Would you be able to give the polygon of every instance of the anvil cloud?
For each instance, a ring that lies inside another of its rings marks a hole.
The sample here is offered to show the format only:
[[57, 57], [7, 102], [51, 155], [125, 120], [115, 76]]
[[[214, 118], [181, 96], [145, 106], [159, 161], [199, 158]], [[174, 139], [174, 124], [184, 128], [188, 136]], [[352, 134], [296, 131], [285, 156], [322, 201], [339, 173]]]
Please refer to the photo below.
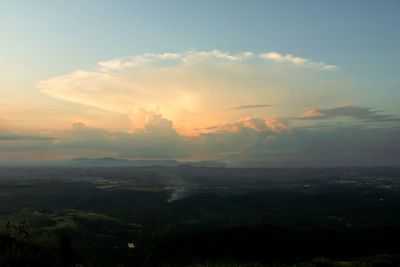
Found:
[[[345, 89], [336, 88], [336, 92], [330, 92], [328, 87], [337, 87], [338, 82], [328, 78], [324, 82], [311, 80], [310, 76], [313, 71], [333, 70], [313, 61], [304, 59], [304, 62], [297, 62], [301, 57], [289, 56], [295, 58], [293, 66], [287, 65], [277, 73], [276, 68], [276, 58], [264, 56], [278, 53], [274, 52], [259, 55], [250, 51], [235, 53], [214, 50], [210, 51], [190, 51], [179, 53], [142, 54], [125, 59], [116, 59], [100, 62], [95, 70], [78, 70], [68, 74], [39, 82], [37, 86], [41, 92], [52, 97], [86, 105], [112, 112], [126, 114], [131, 120], [133, 129], [143, 128], [149, 116], [154, 113], [160, 114], [173, 121], [174, 126], [180, 133], [193, 134], [192, 129], [227, 123], [249, 115], [265, 117], [287, 115], [288, 107], [293, 107], [292, 91], [303, 91], [297, 95], [296, 100], [303, 98], [310, 102], [315, 97], [322, 101], [337, 97], [339, 92]], [[251, 114], [244, 113], [245, 109], [265, 106], [269, 103], [279, 104], [269, 114], [263, 110], [253, 110]], [[325, 93], [314, 89], [319, 86], [327, 87]], [[244, 111], [240, 114], [225, 111], [230, 109]], [[260, 101], [267, 104], [259, 105]]]

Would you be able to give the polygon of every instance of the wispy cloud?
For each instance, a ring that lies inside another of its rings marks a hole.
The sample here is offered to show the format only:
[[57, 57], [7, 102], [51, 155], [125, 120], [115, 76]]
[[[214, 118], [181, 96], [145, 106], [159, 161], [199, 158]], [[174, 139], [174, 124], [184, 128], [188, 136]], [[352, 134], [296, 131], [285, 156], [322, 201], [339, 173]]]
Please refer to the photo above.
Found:
[[382, 111], [371, 109], [373, 108], [360, 106], [346, 105], [348, 106], [343, 106], [331, 108], [323, 109], [313, 108], [306, 111], [300, 119], [313, 120], [330, 119], [340, 117], [348, 117], [359, 120], [375, 122], [386, 122], [399, 121], [400, 119], [394, 115], [390, 114], [383, 114]]
[[288, 63], [299, 66], [312, 68], [321, 70], [326, 71], [334, 71], [338, 69], [337, 65], [328, 64], [321, 62], [317, 62], [310, 59], [297, 56], [290, 54], [283, 54], [276, 52], [267, 52], [269, 53], [260, 54], [259, 56], [260, 58], [274, 62], [281, 63]]
[[270, 107], [273, 105], [265, 104], [255, 104], [253, 105], [245, 105], [233, 107], [228, 109], [229, 110], [239, 110], [248, 109], [261, 108]]

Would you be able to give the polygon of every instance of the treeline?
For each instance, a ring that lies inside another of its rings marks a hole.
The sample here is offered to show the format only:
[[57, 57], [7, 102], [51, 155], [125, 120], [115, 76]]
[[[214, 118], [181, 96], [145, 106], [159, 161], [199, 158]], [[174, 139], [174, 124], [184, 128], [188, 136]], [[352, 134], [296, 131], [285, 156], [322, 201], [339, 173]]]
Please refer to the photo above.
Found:
[[178, 263], [183, 265], [195, 262], [213, 262], [223, 259], [230, 259], [238, 262], [255, 261], [265, 264], [271, 263], [290, 264], [307, 261], [320, 257], [324, 257], [337, 261], [348, 261], [356, 258], [382, 254], [400, 254], [398, 243], [400, 236], [400, 228], [380, 228], [360, 230], [337, 231], [293, 231], [270, 225], [254, 225], [252, 226], [190, 232], [173, 232], [160, 236], [155, 236], [149, 244], [152, 254], [150, 266], [161, 266], [166, 263]]
[[[72, 238], [75, 234], [65, 232], [55, 233], [54, 243], [41, 243], [37, 240], [31, 240], [19, 239], [7, 234], [0, 235], [0, 266], [14, 267], [37, 266], [146, 266], [152, 267], [163, 266], [187, 266], [217, 262], [257, 262], [259, 266], [266, 266], [270, 264], [276, 264], [280, 266], [295, 264], [302, 262], [309, 262], [317, 258], [331, 259], [331, 263], [343, 261], [353, 261], [359, 258], [382, 254], [400, 254], [398, 243], [400, 236], [400, 228], [381, 228], [361, 230], [334, 231], [296, 231], [274, 226], [261, 224], [257, 225], [217, 229], [177, 230], [156, 232], [143, 234], [140, 239], [136, 241], [134, 249], [126, 247], [118, 249], [111, 247], [80, 244], [78, 247]], [[390, 257], [391, 263], [396, 265], [380, 265], [383, 266], [399, 266], [399, 257]]]

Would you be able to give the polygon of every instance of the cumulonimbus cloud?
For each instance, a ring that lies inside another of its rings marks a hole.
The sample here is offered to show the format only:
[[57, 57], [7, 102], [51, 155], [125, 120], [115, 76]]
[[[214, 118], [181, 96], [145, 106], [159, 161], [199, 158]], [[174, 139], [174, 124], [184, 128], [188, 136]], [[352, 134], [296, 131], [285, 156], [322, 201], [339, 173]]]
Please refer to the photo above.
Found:
[[[290, 73], [298, 70], [292, 69], [276, 71], [272, 65], [261, 58], [263, 54], [259, 54], [249, 51], [234, 53], [217, 50], [211, 51], [188, 51], [180, 53], [151, 53], [139, 55], [125, 59], [116, 59], [100, 62], [95, 70], [78, 70], [71, 73], [39, 82], [37, 86], [42, 93], [52, 97], [127, 115], [132, 120], [132, 129], [143, 128], [150, 114], [161, 114], [172, 121], [175, 128], [182, 132], [189, 132], [194, 128], [202, 128], [235, 120], [241, 117], [248, 116], [245, 112], [252, 111], [251, 116], [267, 117], [275, 114], [266, 114], [260, 109], [261, 105], [252, 105], [247, 103], [273, 102], [285, 105], [285, 96], [290, 96], [297, 86], [311, 91], [318, 86], [307, 75], [307, 67], [301, 74], [290, 77]], [[337, 94], [337, 90], [328, 90], [324, 93], [314, 94], [317, 99], [324, 97], [328, 98], [330, 94]], [[315, 97], [310, 92], [301, 93], [309, 99]], [[221, 112], [231, 107], [238, 112]], [[307, 61], [310, 67], [312, 61]]]

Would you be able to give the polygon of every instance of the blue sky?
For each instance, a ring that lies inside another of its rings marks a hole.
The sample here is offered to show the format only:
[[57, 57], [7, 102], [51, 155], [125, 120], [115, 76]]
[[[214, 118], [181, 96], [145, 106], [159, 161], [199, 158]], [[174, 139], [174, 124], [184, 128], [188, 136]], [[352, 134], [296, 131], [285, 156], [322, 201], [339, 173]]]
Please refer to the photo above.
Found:
[[400, 56], [397, 52], [400, 42], [398, 31], [400, 24], [399, 13], [400, 5], [398, 1], [228, 1], [102, 1], [16, 1], [2, 0], [1, 7], [2, 58], [10, 55], [6, 51], [16, 51], [16, 59], [22, 63], [40, 60], [42, 53], [49, 52], [48, 59], [43, 59], [44, 67], [57, 65], [61, 59], [72, 69], [82, 66], [88, 66], [100, 60], [149, 52], [180, 51], [191, 48], [202, 50], [218, 49], [232, 51], [253, 50], [257, 51], [274, 50], [301, 55], [334, 63], [359, 74], [357, 69], [361, 69], [369, 73], [379, 72], [396, 75], [395, 68]]
[[[286, 119], [314, 109], [326, 110], [344, 107], [345, 111], [362, 113], [364, 108], [400, 117], [400, 70], [397, 65], [400, 60], [400, 1], [388, 1], [218, 1], [107, 1], [101, 0], [37, 1], [1, 0], [0, 8], [0, 94], [3, 98], [0, 121], [0, 127], [12, 132], [28, 131], [40, 134], [53, 134], [51, 130], [67, 129], [73, 122], [83, 122], [94, 128], [111, 129], [115, 131], [126, 130], [133, 115], [130, 110], [114, 108], [122, 103], [106, 103], [100, 99], [91, 100], [77, 86], [71, 89], [60, 88], [67, 80], [82, 84], [72, 73], [83, 70], [86, 79], [100, 88], [106, 86], [89, 71], [99, 71], [99, 62], [107, 62], [118, 59], [125, 60], [146, 53], [177, 53], [182, 61], [189, 51], [211, 51], [216, 50], [234, 55], [250, 51], [257, 57], [266, 53], [275, 52], [283, 57], [274, 66], [263, 66], [251, 75], [242, 74], [243, 87], [236, 97], [225, 101], [227, 110], [233, 106], [264, 104], [282, 105], [286, 108], [271, 108], [270, 116]], [[330, 72], [293, 69], [279, 63], [291, 61], [285, 55], [307, 60], [308, 67], [321, 63], [337, 66], [337, 70]], [[173, 121], [174, 127], [181, 124], [187, 127], [177, 110], [172, 111], [163, 97], [152, 102], [147, 95], [140, 103], [160, 107], [165, 119]], [[255, 88], [263, 84], [283, 90], [280, 97], [276, 92], [272, 96], [256, 95], [262, 103], [245, 103], [238, 100], [254, 101], [248, 94], [258, 94], [258, 89], [246, 89], [245, 81], [255, 80]], [[235, 124], [227, 120], [238, 121], [248, 116], [256, 117], [265, 116], [264, 112], [247, 110], [241, 114], [231, 115], [214, 115], [222, 121], [211, 121], [215, 124]], [[180, 69], [185, 77], [204, 77], [204, 81], [213, 78], [199, 67]], [[239, 65], [232, 64], [237, 70], [262, 64], [254, 59]], [[153, 89], [158, 87], [144, 78], [147, 74], [134, 82]], [[227, 79], [234, 77], [232, 73], [222, 72], [222, 65], [214, 70]], [[193, 89], [188, 89], [182, 101], [193, 101]], [[168, 86], [180, 87], [187, 84], [168, 80]], [[264, 68], [270, 79], [264, 80], [258, 71]], [[343, 117], [355, 118], [350, 115], [332, 117], [337, 125]], [[210, 59], [202, 67], [213, 66], [215, 62]], [[129, 90], [123, 93], [137, 95], [142, 92]], [[298, 94], [303, 106], [294, 102]], [[217, 86], [201, 81], [201, 86]], [[221, 80], [222, 87], [233, 85]], [[47, 81], [46, 89], [37, 85]], [[127, 75], [123, 78], [132, 82], [132, 76]], [[44, 120], [57, 127], [45, 126]], [[158, 95], [172, 93], [166, 89]], [[397, 126], [399, 121], [392, 121], [391, 126]], [[211, 57], [215, 59], [221, 56], [214, 53]], [[350, 105], [361, 109], [347, 109]], [[115, 97], [101, 91], [104, 96]], [[220, 90], [225, 96], [229, 91]], [[202, 112], [200, 108], [192, 113]], [[211, 115], [204, 111], [204, 117]], [[269, 103], [270, 98], [277, 103]], [[205, 126], [203, 122], [196, 128]], [[323, 86], [327, 92], [321, 92]], [[289, 94], [296, 96], [293, 100]]]

